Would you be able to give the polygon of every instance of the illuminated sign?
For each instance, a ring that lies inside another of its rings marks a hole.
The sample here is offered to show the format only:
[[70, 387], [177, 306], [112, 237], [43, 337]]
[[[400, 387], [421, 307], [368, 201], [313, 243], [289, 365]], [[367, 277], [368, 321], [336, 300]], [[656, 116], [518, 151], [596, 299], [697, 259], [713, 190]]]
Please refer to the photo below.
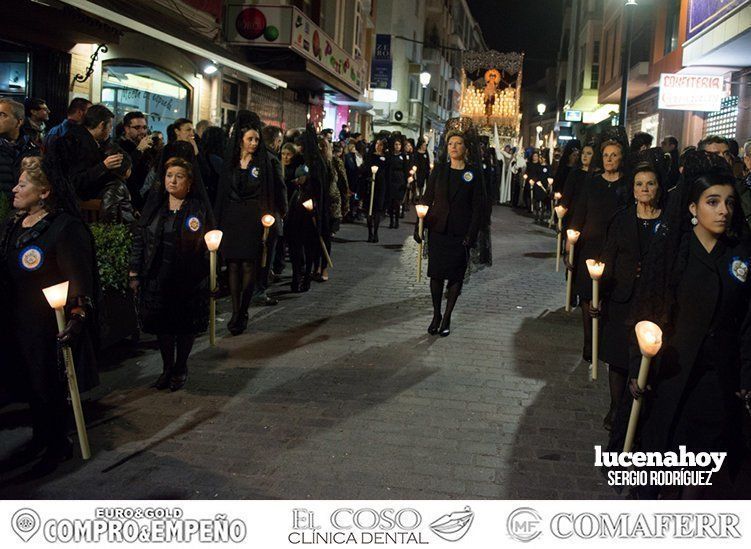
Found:
[[660, 79], [658, 108], [668, 110], [699, 111], [716, 111], [720, 109], [722, 99], [727, 95], [725, 91], [724, 78], [720, 76], [677, 74], [661, 74]]
[[565, 110], [564, 113], [564, 120], [571, 122], [581, 122], [583, 118], [583, 114], [582, 111], [576, 110]]

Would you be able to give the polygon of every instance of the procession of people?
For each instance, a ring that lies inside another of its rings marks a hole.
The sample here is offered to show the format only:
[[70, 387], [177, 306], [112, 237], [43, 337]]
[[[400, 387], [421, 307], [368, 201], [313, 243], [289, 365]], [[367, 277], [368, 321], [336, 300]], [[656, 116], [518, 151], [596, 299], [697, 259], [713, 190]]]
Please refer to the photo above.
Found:
[[[582, 357], [595, 379], [599, 361], [607, 367], [610, 407], [601, 413], [611, 449], [623, 448], [634, 400], [644, 402], [635, 441], [642, 450], [669, 451], [682, 445], [694, 451], [728, 451], [730, 479], [743, 456], [742, 419], [751, 397], [750, 231], [741, 196], [748, 189], [751, 143], [743, 146], [745, 169], [740, 180], [734, 174], [736, 159], [726, 138], [711, 136], [684, 150], [677, 161], [643, 133], [630, 141], [622, 127], [567, 143], [561, 150], [504, 148], [462, 121], [450, 122], [433, 151], [424, 136], [415, 142], [398, 132], [378, 132], [369, 143], [343, 129], [336, 142], [312, 126], [286, 132], [263, 123], [255, 112], [241, 111], [229, 132], [203, 123], [199, 137], [191, 120], [181, 118], [167, 129], [167, 142], [147, 129], [145, 114], [132, 111], [120, 122], [121, 136], [112, 140], [114, 115], [107, 107], [73, 99], [66, 122], [45, 135], [23, 137], [24, 106], [1, 98], [2, 138], [18, 143], [18, 159], [1, 190], [12, 205], [0, 237], [0, 293], [8, 307], [1, 325], [3, 364], [17, 364], [5, 377], [12, 381], [12, 397], [30, 404], [34, 437], [14, 456], [21, 464], [37, 459], [34, 470], [43, 476], [72, 455], [65, 378], [60, 373], [62, 350], [72, 348], [81, 391], [96, 385], [97, 318], [100, 296], [96, 246], [81, 209], [99, 200], [101, 221], [125, 226], [132, 240], [127, 276], [141, 331], [156, 336], [163, 367], [152, 388], [177, 392], [189, 382], [189, 358], [196, 338], [210, 329], [209, 301], [228, 295], [231, 314], [227, 327], [232, 337], [252, 329], [248, 308], [254, 303], [273, 307], [277, 300], [266, 292], [290, 262], [290, 293], [306, 293], [317, 283], [344, 283], [331, 268], [340, 251], [332, 238], [344, 223], [366, 223], [368, 243], [379, 243], [379, 230], [400, 230], [402, 219], [415, 220], [413, 237], [426, 257], [433, 316], [426, 333], [446, 337], [452, 333], [452, 316], [471, 269], [491, 264], [490, 224], [494, 205], [509, 206], [560, 237], [558, 249], [572, 293], [565, 307], [579, 307], [582, 321]], [[634, 327], [645, 320], [661, 328], [663, 346], [646, 384], [639, 382], [640, 349]], [[57, 328], [42, 290], [67, 280], [64, 329]], [[221, 230], [219, 287], [212, 287], [207, 234]], [[637, 497], [658, 497], [659, 487], [646, 486], [636, 492]], [[683, 497], [700, 497], [702, 493], [686, 489]], [[593, 262], [601, 267], [601, 276], [591, 275]]]

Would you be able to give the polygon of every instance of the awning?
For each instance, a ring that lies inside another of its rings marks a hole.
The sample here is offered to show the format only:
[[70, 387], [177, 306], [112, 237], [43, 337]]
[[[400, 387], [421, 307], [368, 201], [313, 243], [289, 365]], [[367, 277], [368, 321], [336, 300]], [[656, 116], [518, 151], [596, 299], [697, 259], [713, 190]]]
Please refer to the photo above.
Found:
[[144, 20], [159, 21], [159, 28], [143, 22], [140, 17], [136, 18], [137, 6], [132, 4], [127, 6], [127, 12], [120, 12], [120, 6], [114, 2], [102, 1], [98, 3], [87, 0], [59, 0], [64, 3], [133, 31], [138, 32], [190, 53], [195, 54], [243, 74], [263, 84], [275, 89], [280, 87], [287, 88], [286, 82], [252, 68], [226, 50], [207, 39], [183, 28], [179, 32], [170, 28], [163, 19], [143, 17]]

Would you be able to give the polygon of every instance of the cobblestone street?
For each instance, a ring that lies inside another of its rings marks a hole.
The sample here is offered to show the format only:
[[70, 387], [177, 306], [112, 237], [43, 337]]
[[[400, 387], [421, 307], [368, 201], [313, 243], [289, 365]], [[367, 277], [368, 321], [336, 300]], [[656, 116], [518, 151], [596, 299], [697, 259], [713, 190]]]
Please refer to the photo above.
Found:
[[[332, 279], [304, 294], [287, 294], [288, 284], [271, 289], [281, 301], [275, 308], [252, 308], [249, 329], [239, 338], [226, 334], [229, 300], [221, 299], [217, 348], [209, 349], [207, 336], [199, 338], [189, 363], [190, 377], [184, 390], [171, 394], [148, 388], [162, 365], [151, 339], [112, 349], [100, 385], [84, 404], [94, 456], [87, 464], [76, 457], [44, 480], [28, 482], [4, 475], [2, 493], [5, 498], [322, 498], [413, 499], [424, 498], [615, 498], [593, 465], [593, 445], [607, 442], [601, 422], [607, 406], [607, 381], [604, 371], [596, 385], [587, 380], [587, 367], [581, 360], [580, 315], [564, 313], [563, 273], [554, 273], [554, 234], [507, 208], [495, 207], [493, 221], [494, 265], [472, 275], [458, 303], [448, 339], [426, 334], [431, 312], [427, 280], [415, 282], [415, 249], [410, 221], [397, 230], [381, 229], [381, 244], [366, 244], [363, 225], [344, 225], [334, 245]], [[3, 411], [3, 448], [12, 449], [30, 435], [30, 428], [14, 428], [25, 414], [21, 407]], [[282, 282], [289, 281], [289, 265]]]

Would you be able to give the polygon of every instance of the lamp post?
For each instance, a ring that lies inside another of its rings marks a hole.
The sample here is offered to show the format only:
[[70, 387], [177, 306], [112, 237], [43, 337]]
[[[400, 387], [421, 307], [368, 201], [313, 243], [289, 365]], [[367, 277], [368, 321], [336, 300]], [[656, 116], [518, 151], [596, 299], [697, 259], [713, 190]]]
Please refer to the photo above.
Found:
[[[333, 264], [329, 253], [324, 242], [322, 235], [319, 232], [319, 240], [322, 250], [323, 255], [326, 261], [329, 268], [333, 268]], [[307, 211], [312, 213], [313, 209], [313, 202], [311, 198], [303, 202], [303, 206]], [[314, 227], [318, 228], [317, 227], [317, 223], [314, 215], [311, 217]]]
[[[651, 359], [659, 352], [662, 344], [662, 330], [655, 324], [648, 321], [640, 321], [635, 325], [635, 330], [642, 358], [638, 375], [637, 382], [639, 389], [643, 391], [646, 387]], [[632, 405], [627, 431], [624, 444], [624, 452], [630, 452], [635, 436], [642, 400], [640, 399], [634, 399]]]
[[420, 83], [422, 87], [421, 113], [420, 124], [420, 133], [419, 137], [423, 137], [424, 127], [424, 117], [425, 101], [426, 91], [431, 79], [431, 75], [428, 71], [423, 71], [419, 76]]
[[[569, 263], [573, 265], [574, 259], [574, 247], [580, 235], [580, 232], [572, 229], [567, 229], [567, 239], [570, 244], [569, 255]], [[573, 271], [567, 271], [567, 280], [566, 301], [565, 308], [566, 312], [570, 312], [571, 308], [570, 304], [571, 300], [573, 277]]]
[[269, 233], [270, 227], [274, 224], [275, 220], [274, 215], [266, 214], [262, 216], [261, 221], [264, 228], [263, 232], [262, 245], [263, 246], [261, 267], [264, 268], [266, 267], [267, 259], [267, 241]]
[[[603, 274], [604, 270], [605, 264], [592, 259], [586, 259], [587, 268], [592, 279], [593, 289], [592, 306], [599, 309], [599, 281]], [[592, 370], [591, 379], [595, 382], [598, 378], [599, 332], [599, 318], [592, 318]]]
[[[210, 289], [212, 294], [216, 293], [217, 285], [217, 276], [216, 272], [217, 262], [217, 251], [220, 245], [223, 235], [222, 231], [218, 230], [214, 230], [207, 232], [204, 236], [205, 242], [210, 254]], [[211, 294], [209, 305], [210, 305], [209, 326], [209, 338], [210, 346], [215, 346], [216, 332], [216, 298]]]
[[[69, 345], [63, 345], [62, 350], [66, 371], [71, 402], [73, 408], [76, 427], [83, 459], [88, 460], [91, 456], [85, 422], [78, 387], [72, 352]], [[55, 312], [58, 329], [61, 333], [65, 328], [65, 314], [64, 309], [68, 297], [69, 281], [64, 282], [42, 290], [50, 306]]]
[[417, 273], [417, 281], [421, 282], [421, 270], [423, 251], [423, 240], [424, 219], [430, 207], [426, 205], [419, 204], [415, 206], [418, 219], [418, 233], [420, 237], [420, 242], [418, 246]]
[[636, 0], [627, 0], [624, 6], [625, 26], [625, 40], [622, 46], [622, 81], [619, 108], [619, 122], [622, 127], [626, 127], [627, 120], [628, 98], [628, 90], [629, 76], [631, 64], [631, 46], [633, 31], [633, 24], [635, 8], [638, 6]]

